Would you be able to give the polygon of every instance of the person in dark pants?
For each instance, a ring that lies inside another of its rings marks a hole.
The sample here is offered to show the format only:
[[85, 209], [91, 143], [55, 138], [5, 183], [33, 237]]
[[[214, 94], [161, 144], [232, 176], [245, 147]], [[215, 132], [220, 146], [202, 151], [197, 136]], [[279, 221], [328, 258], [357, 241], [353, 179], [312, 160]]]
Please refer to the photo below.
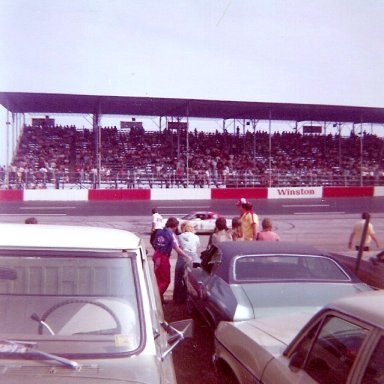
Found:
[[200, 240], [198, 236], [194, 233], [194, 228], [191, 222], [188, 221], [181, 224], [181, 233], [178, 237], [179, 242], [182, 249], [189, 257], [187, 258], [181, 255], [178, 255], [176, 264], [175, 268], [174, 281], [173, 302], [177, 304], [181, 304], [186, 302], [187, 294], [187, 290], [184, 282], [184, 278], [185, 270], [188, 264], [192, 263], [196, 264], [199, 263], [198, 248], [200, 245]]
[[163, 227], [163, 219], [159, 212], [157, 208], [153, 208], [152, 211], [152, 221], [151, 228], [150, 243], [155, 250], [155, 248], [154, 243], [157, 232], [161, 230]]

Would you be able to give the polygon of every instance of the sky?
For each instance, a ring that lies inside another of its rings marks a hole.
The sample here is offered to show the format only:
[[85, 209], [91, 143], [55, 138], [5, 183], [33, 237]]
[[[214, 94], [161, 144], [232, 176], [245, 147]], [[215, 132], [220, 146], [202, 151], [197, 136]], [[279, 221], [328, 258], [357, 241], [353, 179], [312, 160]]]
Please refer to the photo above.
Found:
[[[384, 107], [384, 51], [383, 47], [384, 25], [384, 0], [129, 0], [0, 0], [0, 91], [61, 93], [95, 95], [138, 96], [269, 102], [277, 102]], [[5, 164], [6, 130], [6, 113], [0, 109], [0, 164]]]

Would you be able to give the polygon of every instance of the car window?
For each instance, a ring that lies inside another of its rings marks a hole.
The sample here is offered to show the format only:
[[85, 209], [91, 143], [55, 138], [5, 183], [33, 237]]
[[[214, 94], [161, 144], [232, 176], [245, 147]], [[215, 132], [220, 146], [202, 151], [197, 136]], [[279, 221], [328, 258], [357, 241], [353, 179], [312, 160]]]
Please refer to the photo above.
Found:
[[192, 220], [196, 218], [196, 216], [193, 212], [192, 214], [188, 214], [182, 217], [182, 220], [186, 220], [187, 221]]
[[345, 383], [347, 379], [352, 366], [363, 342], [368, 333], [366, 329], [349, 322], [343, 319], [333, 316], [328, 316], [324, 322], [310, 350], [305, 363], [304, 370], [315, 380], [321, 384], [337, 383], [341, 384]]
[[362, 384], [384, 384], [384, 336], [382, 336], [373, 353], [371, 356], [362, 381]]
[[273, 255], [268, 255], [254, 256], [250, 255], [237, 258], [234, 266], [235, 279], [239, 281], [270, 280], [306, 280], [349, 281], [349, 277], [333, 260], [326, 257], [317, 256]]
[[128, 253], [118, 252], [110, 252], [104, 257], [101, 251], [96, 257], [76, 252], [67, 257], [64, 251], [54, 257], [40, 257], [37, 251], [33, 254], [24, 251], [24, 256], [0, 256], [0, 268], [15, 272], [11, 274], [0, 274], [0, 339], [35, 340], [39, 345], [44, 344], [44, 350], [51, 353], [78, 354], [105, 354], [107, 350], [109, 355], [125, 353], [136, 350], [140, 346], [142, 331], [139, 319], [140, 314], [138, 285], [132, 257]]

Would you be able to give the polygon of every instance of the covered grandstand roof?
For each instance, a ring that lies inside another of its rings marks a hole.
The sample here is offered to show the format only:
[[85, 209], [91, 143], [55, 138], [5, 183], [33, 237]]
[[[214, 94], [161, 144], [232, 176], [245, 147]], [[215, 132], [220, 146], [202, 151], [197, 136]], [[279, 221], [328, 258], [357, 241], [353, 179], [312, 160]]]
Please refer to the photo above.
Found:
[[141, 97], [108, 96], [64, 94], [11, 92], [0, 92], [0, 104], [12, 113], [77, 114], [88, 114], [117, 115], [187, 117], [221, 119], [247, 119], [293, 121], [300, 121], [368, 123], [384, 124], [384, 108], [325, 105], [236, 101], [165, 98]]

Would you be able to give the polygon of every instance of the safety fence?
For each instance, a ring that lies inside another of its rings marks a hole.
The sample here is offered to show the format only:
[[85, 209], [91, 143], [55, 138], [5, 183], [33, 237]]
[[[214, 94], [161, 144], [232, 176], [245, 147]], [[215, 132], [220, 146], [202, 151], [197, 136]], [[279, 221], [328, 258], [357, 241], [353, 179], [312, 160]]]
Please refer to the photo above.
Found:
[[384, 186], [384, 175], [365, 173], [358, 175], [347, 174], [339, 175], [332, 172], [314, 173], [305, 171], [297, 172], [285, 172], [275, 171], [256, 175], [244, 173], [240, 174], [236, 173], [225, 175], [192, 174], [188, 176], [178, 176], [174, 173], [170, 174], [158, 175], [151, 173], [133, 173], [129, 176], [120, 174], [110, 175], [98, 175], [94, 173], [64, 172], [25, 172], [21, 173], [13, 172], [8, 173], [0, 172], [0, 189], [17, 189], [21, 190], [38, 189], [143, 189], [163, 188], [165, 189], [180, 188], [253, 188], [308, 187], [317, 187], [336, 186], [340, 187], [363, 186]]
[[24, 190], [0, 190], [0, 201], [84, 201], [107, 200], [148, 200], [205, 200], [238, 199], [242, 197], [249, 199], [319, 199], [339, 197], [375, 197], [384, 196], [384, 186], [365, 186], [363, 187], [300, 187], [252, 188], [226, 188], [164, 189], [160, 188], [146, 189], [58, 189]]

